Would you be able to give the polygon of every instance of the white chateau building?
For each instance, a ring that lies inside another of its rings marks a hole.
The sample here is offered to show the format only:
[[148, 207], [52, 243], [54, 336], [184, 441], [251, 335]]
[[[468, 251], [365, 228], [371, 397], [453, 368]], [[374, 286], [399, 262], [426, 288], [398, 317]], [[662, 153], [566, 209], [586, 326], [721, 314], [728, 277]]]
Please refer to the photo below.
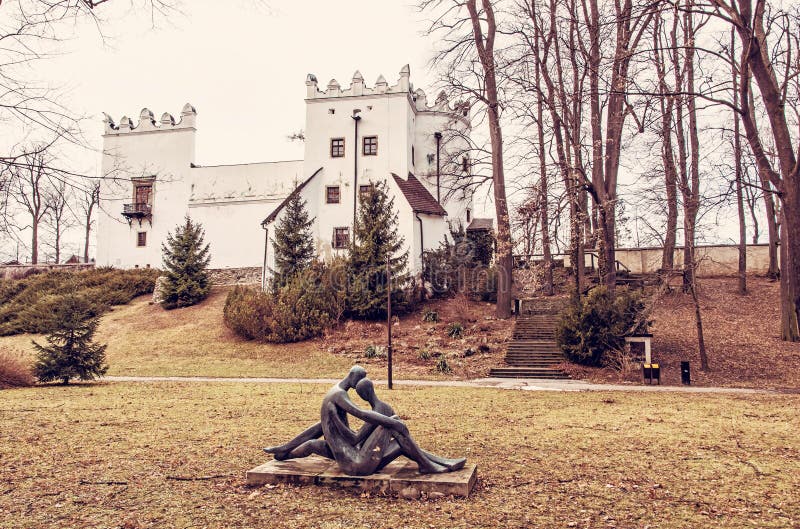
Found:
[[289, 193], [300, 193], [315, 220], [313, 230], [319, 256], [325, 258], [347, 250], [359, 193], [372, 183], [386, 181], [399, 217], [399, 227], [409, 253], [410, 271], [420, 272], [422, 251], [438, 248], [450, 228], [473, 225], [471, 192], [460, 187], [470, 180], [470, 164], [466, 155], [466, 137], [470, 132], [469, 112], [465, 104], [450, 105], [443, 94], [430, 106], [423, 91], [412, 89], [409, 66], [403, 67], [398, 81], [391, 86], [381, 75], [373, 87], [367, 87], [361, 74], [356, 71], [349, 88], [344, 89], [333, 79], [322, 92], [314, 75], [308, 75], [306, 82], [305, 156], [303, 160], [216, 166], [195, 166], [196, 109], [185, 104], [179, 120], [165, 112], [157, 122], [149, 109], [142, 109], [138, 125], [126, 116], [117, 124], [106, 114], [103, 147], [101, 193], [103, 202], [97, 225], [97, 264], [126, 268], [162, 266], [162, 243], [186, 215], [202, 224], [211, 247], [211, 269], [253, 268], [263, 275], [274, 263], [271, 239]]

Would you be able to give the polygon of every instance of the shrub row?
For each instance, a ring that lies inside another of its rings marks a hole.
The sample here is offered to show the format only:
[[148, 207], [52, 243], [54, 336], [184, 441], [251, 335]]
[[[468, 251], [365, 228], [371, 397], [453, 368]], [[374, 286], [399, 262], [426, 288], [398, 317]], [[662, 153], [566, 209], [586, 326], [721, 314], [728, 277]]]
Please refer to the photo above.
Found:
[[323, 263], [314, 263], [309, 269], [288, 279], [282, 288], [264, 292], [253, 288], [238, 286], [231, 290], [227, 297], [223, 314], [225, 323], [233, 332], [247, 339], [276, 343], [284, 343], [295, 342], [322, 335], [327, 328], [338, 321], [344, 311], [345, 303], [342, 290], [334, 287], [330, 268]]
[[152, 269], [121, 270], [108, 267], [101, 268], [77, 272], [55, 271], [32, 275], [19, 280], [0, 280], [0, 335], [10, 335], [24, 333], [47, 333], [53, 330], [51, 316], [58, 305], [63, 303], [65, 294], [73, 293], [85, 298], [91, 302], [90, 317], [104, 313], [110, 306], [126, 304], [137, 296], [152, 293], [159, 271]]

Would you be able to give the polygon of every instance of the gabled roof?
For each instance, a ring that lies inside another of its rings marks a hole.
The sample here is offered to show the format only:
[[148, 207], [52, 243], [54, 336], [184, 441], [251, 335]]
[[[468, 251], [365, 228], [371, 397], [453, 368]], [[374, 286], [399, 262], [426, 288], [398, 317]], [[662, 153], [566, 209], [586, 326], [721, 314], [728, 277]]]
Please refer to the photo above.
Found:
[[316, 171], [307, 179], [298, 185], [261, 223], [263, 227], [273, 222], [277, 217], [280, 212], [295, 195], [299, 194], [308, 183], [322, 171], [322, 167]]
[[474, 218], [466, 229], [468, 231], [476, 231], [485, 230], [489, 231], [493, 230], [493, 219], [489, 218]]
[[447, 216], [447, 212], [436, 200], [427, 189], [413, 174], [409, 173], [407, 180], [404, 180], [392, 172], [393, 178], [411, 207], [414, 213], [421, 213], [431, 215]]

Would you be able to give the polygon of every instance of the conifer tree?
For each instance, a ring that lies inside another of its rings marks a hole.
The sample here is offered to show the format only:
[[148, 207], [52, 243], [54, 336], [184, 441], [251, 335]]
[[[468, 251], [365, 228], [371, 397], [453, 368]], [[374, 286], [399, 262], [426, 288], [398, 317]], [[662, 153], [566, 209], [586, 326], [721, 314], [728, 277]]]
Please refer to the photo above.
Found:
[[353, 241], [351, 243], [348, 261], [349, 280], [348, 295], [348, 310], [353, 317], [371, 319], [385, 317], [387, 309], [387, 286], [386, 267], [387, 257], [390, 257], [393, 308], [401, 308], [404, 303], [404, 288], [408, 280], [406, 269], [408, 253], [399, 253], [403, 245], [403, 238], [398, 235], [398, 215], [394, 208], [394, 200], [387, 195], [385, 182], [371, 186], [367, 192], [361, 195]]
[[277, 289], [283, 286], [294, 276], [303, 271], [308, 269], [316, 257], [311, 227], [315, 219], [309, 217], [305, 201], [301, 198], [299, 193], [292, 193], [285, 208], [285, 213], [276, 226], [273, 244], [275, 255], [275, 268], [273, 276], [273, 287]]
[[47, 345], [43, 346], [33, 341], [37, 354], [37, 359], [34, 365], [34, 373], [41, 382], [60, 380], [62, 384], [68, 384], [71, 379], [90, 380], [105, 374], [108, 368], [105, 362], [105, 350], [107, 346], [94, 343], [93, 336], [97, 328], [99, 320], [96, 309], [92, 302], [85, 297], [72, 292], [63, 296], [62, 301], [56, 305], [51, 315], [53, 330], [46, 338]]
[[162, 245], [164, 272], [164, 279], [162, 289], [162, 306], [167, 310], [193, 305], [206, 298], [210, 290], [210, 283], [207, 272], [207, 268], [210, 261], [209, 244], [203, 245], [204, 239], [204, 231], [199, 223], [194, 223], [187, 215], [184, 224], [177, 227], [174, 233], [168, 234], [166, 243]]

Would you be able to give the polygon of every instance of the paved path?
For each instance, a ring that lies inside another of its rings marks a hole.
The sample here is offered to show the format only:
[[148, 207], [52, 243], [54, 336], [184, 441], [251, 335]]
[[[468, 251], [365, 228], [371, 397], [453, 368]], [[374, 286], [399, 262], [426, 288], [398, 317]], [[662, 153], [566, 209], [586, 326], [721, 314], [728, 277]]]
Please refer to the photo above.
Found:
[[[612, 391], [657, 392], [711, 393], [736, 393], [743, 394], [774, 393], [769, 390], [719, 387], [628, 385], [598, 384], [574, 380], [518, 379], [490, 378], [447, 381], [423, 380], [394, 380], [395, 385], [409, 386], [450, 387], [476, 387], [534, 391]], [[324, 378], [239, 378], [149, 376], [108, 376], [101, 379], [110, 382], [175, 382], [198, 383], [295, 383], [320, 384], [336, 384], [340, 379]], [[386, 380], [375, 380], [377, 384], [386, 385]]]

